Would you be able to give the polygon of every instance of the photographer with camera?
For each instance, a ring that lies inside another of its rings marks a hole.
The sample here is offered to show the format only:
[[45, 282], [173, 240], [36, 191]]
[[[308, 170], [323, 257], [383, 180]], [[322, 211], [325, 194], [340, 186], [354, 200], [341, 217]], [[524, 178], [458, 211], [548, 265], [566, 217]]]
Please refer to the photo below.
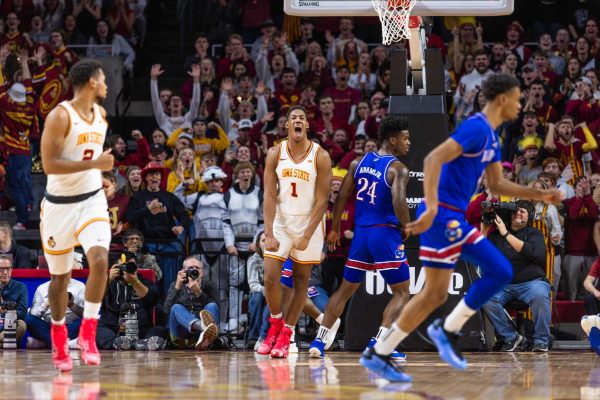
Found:
[[[48, 296], [50, 281], [49, 281], [37, 287], [34, 295], [31, 308], [25, 320], [30, 334], [27, 343], [27, 348], [49, 348], [51, 343], [50, 333], [51, 327], [51, 311]], [[67, 295], [68, 299], [65, 314], [65, 323], [67, 328], [69, 340], [69, 348], [73, 349], [77, 349], [77, 337], [79, 333], [79, 329], [83, 315], [85, 284], [75, 279], [71, 278], [67, 288]], [[73, 265], [73, 269], [79, 269], [77, 265], [79, 262], [78, 257], [80, 257], [79, 253], [74, 253]]]
[[127, 229], [122, 236], [122, 242], [125, 249], [127, 251], [135, 254], [135, 259], [137, 260], [137, 264], [140, 269], [152, 269], [155, 273], [156, 281], [162, 280], [162, 271], [155, 256], [149, 253], [148, 247], [144, 245], [144, 237], [141, 231], [137, 229]]
[[122, 254], [119, 263], [112, 266], [109, 271], [108, 286], [102, 304], [97, 334], [97, 343], [99, 348], [104, 349], [127, 350], [158, 350], [166, 346], [167, 332], [165, 327], [153, 325], [153, 309], [159, 298], [159, 291], [155, 284], [137, 273], [138, 265], [135, 254], [127, 251]]
[[487, 237], [508, 259], [513, 269], [513, 281], [504, 287], [482, 307], [495, 328], [498, 338], [504, 341], [500, 351], [514, 351], [523, 342], [523, 337], [518, 333], [504, 310], [504, 305], [511, 301], [517, 300], [528, 304], [532, 312], [535, 326], [533, 352], [547, 352], [550, 333], [551, 312], [550, 310], [551, 288], [545, 274], [546, 256], [544, 238], [541, 232], [531, 226], [535, 216], [535, 208], [531, 202], [522, 200], [517, 202], [515, 206], [516, 210], [510, 213], [510, 223], [507, 227], [502, 217], [507, 218], [506, 212], [496, 213], [493, 223], [497, 229]]
[[219, 313], [219, 308], [216, 302], [218, 298], [218, 293], [213, 284], [204, 278], [206, 264], [203, 263], [201, 257], [193, 254], [185, 259], [182, 267], [177, 276], [176, 282], [171, 283], [164, 305], [164, 310], [169, 316], [169, 329], [172, 343], [179, 348], [189, 348], [193, 347], [197, 350], [204, 351], [214, 342], [218, 335]]
[[[0, 254], [0, 347], [6, 347], [5, 336], [10, 328], [9, 317], [16, 315], [16, 326], [12, 326], [16, 331], [16, 339], [11, 337], [13, 343], [19, 342], [26, 332], [27, 327], [24, 321], [27, 313], [28, 296], [26, 286], [22, 283], [11, 279], [11, 275], [13, 268], [13, 260], [11, 254]], [[13, 317], [10, 321], [14, 322]], [[12, 335], [15, 335], [13, 330]]]

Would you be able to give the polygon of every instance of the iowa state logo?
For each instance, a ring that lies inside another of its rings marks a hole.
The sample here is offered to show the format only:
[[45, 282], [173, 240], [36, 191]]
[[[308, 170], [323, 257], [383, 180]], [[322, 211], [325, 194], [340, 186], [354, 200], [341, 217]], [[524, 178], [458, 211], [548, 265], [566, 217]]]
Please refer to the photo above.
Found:
[[50, 236], [47, 242], [47, 243], [50, 248], [54, 248], [56, 246], [56, 242], [54, 240], [52, 236]]
[[450, 220], [446, 225], [445, 235], [450, 242], [454, 242], [458, 240], [462, 237], [462, 230], [460, 227], [460, 222], [456, 220]]

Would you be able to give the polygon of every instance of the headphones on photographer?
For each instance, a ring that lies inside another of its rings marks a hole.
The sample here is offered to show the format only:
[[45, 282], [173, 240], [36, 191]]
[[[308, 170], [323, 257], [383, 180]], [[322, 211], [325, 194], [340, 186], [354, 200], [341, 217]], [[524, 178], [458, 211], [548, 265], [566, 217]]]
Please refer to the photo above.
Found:
[[527, 200], [519, 200], [517, 203], [517, 207], [520, 208], [527, 210], [528, 214], [528, 218], [527, 225], [532, 225], [535, 219], [535, 207], [532, 202], [531, 202]]

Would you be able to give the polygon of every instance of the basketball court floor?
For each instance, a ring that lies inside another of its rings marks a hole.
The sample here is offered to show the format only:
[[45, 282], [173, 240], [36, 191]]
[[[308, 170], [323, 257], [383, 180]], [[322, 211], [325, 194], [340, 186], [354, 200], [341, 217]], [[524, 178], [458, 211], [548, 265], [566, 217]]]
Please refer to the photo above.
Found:
[[393, 384], [370, 374], [358, 363], [359, 353], [333, 352], [324, 359], [310, 359], [305, 351], [290, 359], [274, 360], [256, 355], [251, 351], [225, 352], [166, 351], [156, 352], [103, 352], [102, 366], [98, 367], [81, 366], [75, 359], [75, 370], [70, 374], [59, 375], [53, 368], [48, 350], [30, 350], [26, 351], [3, 351], [0, 355], [0, 399], [137, 399], [339, 399], [486, 399], [600, 399], [600, 357], [589, 351], [556, 351], [548, 353], [468, 353], [469, 368], [461, 373], [441, 363], [436, 353], [408, 353], [407, 370], [414, 376], [413, 384]]

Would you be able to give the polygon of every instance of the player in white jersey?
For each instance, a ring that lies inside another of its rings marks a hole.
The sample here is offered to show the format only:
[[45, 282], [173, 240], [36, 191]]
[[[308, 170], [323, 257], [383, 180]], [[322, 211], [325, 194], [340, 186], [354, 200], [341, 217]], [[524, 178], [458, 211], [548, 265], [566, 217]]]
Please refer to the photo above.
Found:
[[67, 304], [67, 288], [70, 281], [74, 247], [81, 244], [86, 254], [90, 271], [86, 286], [84, 313], [77, 345], [82, 351], [81, 358], [86, 365], [99, 365], [100, 357], [96, 344], [96, 331], [100, 308], [107, 282], [108, 252], [111, 237], [107, 203], [102, 187], [101, 172], [111, 170], [115, 161], [109, 150], [103, 153], [103, 145], [108, 125], [104, 109], [98, 105], [108, 94], [101, 63], [86, 59], [75, 64], [69, 72], [69, 79], [75, 90], [74, 99], [61, 103], [51, 111], [46, 120], [41, 140], [41, 153], [44, 170], [48, 177], [47, 188], [41, 207], [41, 222], [40, 227], [42, 243], [51, 276], [48, 300], [52, 312], [51, 321], [52, 356], [55, 367], [60, 371], [70, 371], [73, 366], [68, 347], [68, 337], [64, 315]]
[[[287, 358], [290, 339], [305, 302], [308, 283], [313, 264], [319, 264], [324, 242], [324, 216], [326, 212], [332, 176], [330, 155], [318, 145], [307, 138], [307, 132], [309, 125], [304, 107], [294, 106], [288, 110], [286, 126], [288, 133], [288, 139], [269, 149], [264, 173], [264, 199], [263, 203], [265, 226], [265, 268], [264, 279], [265, 295], [271, 315], [267, 337], [259, 347], [257, 353], [277, 358]], [[285, 312], [285, 322], [283, 316], [280, 278], [283, 263], [288, 257], [292, 258], [294, 286], [292, 299]]]

